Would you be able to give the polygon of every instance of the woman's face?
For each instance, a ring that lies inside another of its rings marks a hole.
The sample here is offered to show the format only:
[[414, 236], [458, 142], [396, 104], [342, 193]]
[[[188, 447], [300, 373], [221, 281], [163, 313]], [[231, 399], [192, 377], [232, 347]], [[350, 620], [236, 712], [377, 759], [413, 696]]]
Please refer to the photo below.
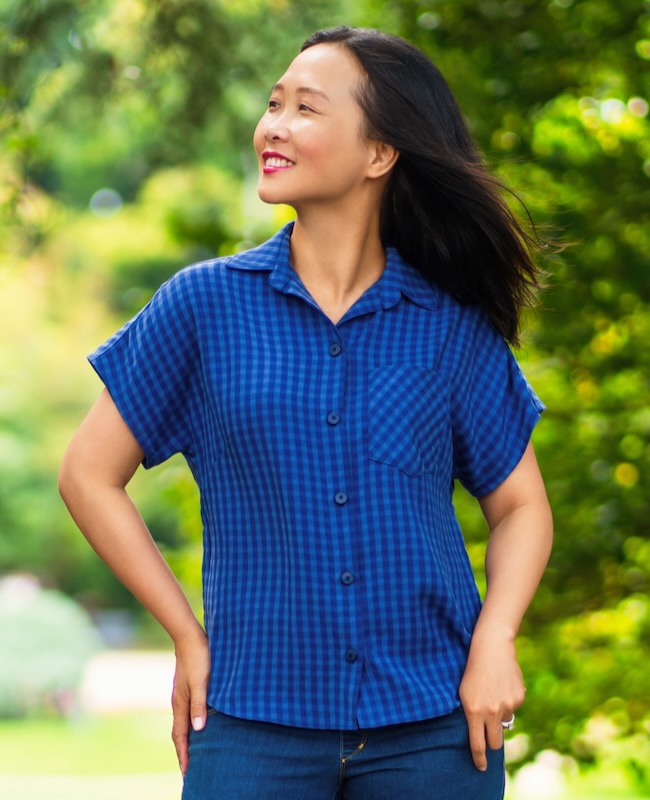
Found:
[[364, 135], [364, 116], [354, 94], [362, 77], [362, 71], [356, 60], [345, 48], [330, 44], [320, 44], [306, 50], [297, 56], [272, 90], [268, 108], [256, 127], [254, 141], [260, 169], [258, 192], [263, 202], [291, 204], [298, 211], [307, 205], [349, 202], [364, 182], [371, 157], [367, 139]]

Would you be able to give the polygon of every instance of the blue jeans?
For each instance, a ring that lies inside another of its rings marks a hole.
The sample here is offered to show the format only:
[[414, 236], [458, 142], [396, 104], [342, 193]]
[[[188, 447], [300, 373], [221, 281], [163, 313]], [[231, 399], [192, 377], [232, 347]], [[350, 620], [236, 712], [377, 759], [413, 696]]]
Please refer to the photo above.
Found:
[[371, 800], [502, 800], [505, 776], [503, 750], [488, 751], [488, 770], [482, 773], [474, 767], [469, 749], [467, 723], [460, 709], [444, 717], [417, 722], [356, 731], [312, 730], [238, 719], [210, 709], [205, 730], [190, 733], [190, 760], [181, 800]]

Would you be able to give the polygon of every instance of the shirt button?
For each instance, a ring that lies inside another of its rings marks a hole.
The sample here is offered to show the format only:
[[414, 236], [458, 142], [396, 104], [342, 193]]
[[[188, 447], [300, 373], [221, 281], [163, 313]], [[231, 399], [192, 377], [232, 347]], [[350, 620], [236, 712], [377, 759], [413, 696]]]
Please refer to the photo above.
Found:
[[335, 503], [341, 506], [345, 504], [348, 500], [348, 496], [343, 492], [337, 492], [334, 497]]
[[348, 663], [354, 663], [357, 659], [358, 655], [357, 651], [353, 648], [348, 648], [345, 652], [345, 658]]
[[352, 572], [348, 571], [341, 572], [340, 581], [345, 585], [350, 585], [354, 582], [355, 578]]
[[333, 411], [328, 414], [327, 418], [327, 422], [331, 425], [333, 426], [337, 425], [340, 421], [340, 415], [336, 412]]
[[342, 349], [341, 345], [337, 343], [334, 343], [330, 345], [329, 350], [329, 354], [334, 357], [338, 356], [342, 351]]

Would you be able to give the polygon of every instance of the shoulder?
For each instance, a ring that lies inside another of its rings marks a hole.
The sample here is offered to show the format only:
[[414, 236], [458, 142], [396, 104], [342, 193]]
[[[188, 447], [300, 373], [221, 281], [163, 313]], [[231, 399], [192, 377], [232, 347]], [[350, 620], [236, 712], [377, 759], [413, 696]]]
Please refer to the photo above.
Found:
[[451, 335], [466, 336], [481, 328], [492, 327], [486, 314], [480, 305], [463, 303], [454, 297], [449, 291], [409, 262], [394, 248], [387, 248], [388, 257], [387, 268], [398, 276], [400, 290], [412, 301], [433, 313], [439, 320], [442, 330], [446, 330]]
[[472, 351], [476, 349], [508, 347], [504, 339], [494, 326], [485, 310], [481, 306], [474, 304], [463, 304], [446, 292], [440, 291], [438, 311], [444, 320], [449, 344], [460, 354], [464, 350], [468, 349]]
[[220, 290], [247, 280], [246, 276], [255, 273], [267, 273], [272, 270], [284, 250], [288, 249], [289, 225], [285, 227], [271, 238], [261, 244], [234, 254], [194, 263], [181, 269], [160, 288], [173, 296], [196, 302], [206, 298], [218, 296]]
[[217, 284], [227, 275], [227, 265], [234, 257], [228, 256], [195, 263], [184, 267], [178, 271], [161, 286], [159, 292], [163, 292], [177, 299], [194, 300], [203, 296], [208, 289], [212, 289]]
[[515, 356], [507, 342], [493, 324], [486, 312], [479, 305], [464, 305], [445, 293], [440, 299], [438, 310], [440, 314], [441, 345], [438, 369], [446, 374], [457, 392], [463, 392], [467, 381], [475, 380], [477, 376], [489, 381], [491, 375], [495, 381], [502, 380], [516, 362]]

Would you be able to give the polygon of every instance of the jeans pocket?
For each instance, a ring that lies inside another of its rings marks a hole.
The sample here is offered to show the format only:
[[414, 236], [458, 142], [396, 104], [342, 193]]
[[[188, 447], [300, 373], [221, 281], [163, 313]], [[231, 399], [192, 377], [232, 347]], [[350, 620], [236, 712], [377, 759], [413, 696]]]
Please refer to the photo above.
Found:
[[397, 468], [409, 475], [416, 477], [435, 470], [451, 460], [451, 437], [448, 383], [445, 376], [431, 369], [407, 364], [398, 364], [375, 368], [369, 371], [368, 386], [368, 430], [369, 456], [371, 460]]

